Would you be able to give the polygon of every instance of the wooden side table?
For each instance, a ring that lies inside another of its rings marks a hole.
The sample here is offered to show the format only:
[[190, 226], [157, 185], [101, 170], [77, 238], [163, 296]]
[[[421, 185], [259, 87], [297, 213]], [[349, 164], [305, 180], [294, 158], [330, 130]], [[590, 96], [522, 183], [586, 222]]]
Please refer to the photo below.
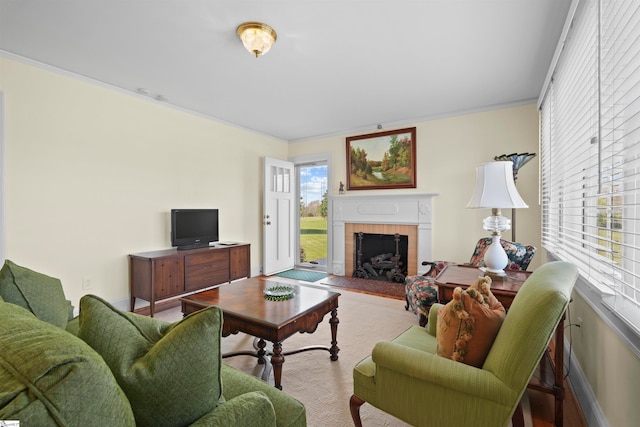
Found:
[[[555, 331], [553, 359], [548, 349], [540, 362], [538, 369], [532, 377], [528, 387], [532, 389], [554, 395], [555, 400], [554, 422], [556, 426], [563, 427], [563, 402], [565, 398], [565, 392], [563, 380], [564, 366], [564, 322], [565, 316], [563, 315]], [[446, 303], [452, 299], [453, 291], [456, 287], [466, 288], [472, 284], [480, 277], [485, 274], [476, 267], [457, 265], [449, 265], [435, 278], [435, 282], [438, 287], [438, 297], [440, 303]], [[507, 270], [504, 278], [492, 280], [491, 291], [507, 310], [526, 279], [530, 276], [532, 272]]]
[[[446, 303], [452, 299], [453, 291], [456, 287], [466, 288], [472, 284], [480, 277], [484, 275], [483, 272], [476, 267], [460, 265], [447, 265], [435, 279], [436, 284], [438, 288], [439, 302]], [[508, 270], [503, 280], [493, 279], [491, 286], [491, 291], [507, 310], [509, 308], [515, 296], [524, 282], [531, 274], [531, 272], [525, 271], [514, 271]]]

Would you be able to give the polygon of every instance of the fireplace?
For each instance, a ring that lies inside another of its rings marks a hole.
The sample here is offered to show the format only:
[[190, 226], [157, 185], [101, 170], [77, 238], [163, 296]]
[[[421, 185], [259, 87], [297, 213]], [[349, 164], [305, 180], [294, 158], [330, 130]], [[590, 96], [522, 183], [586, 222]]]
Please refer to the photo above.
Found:
[[404, 283], [407, 271], [408, 236], [398, 234], [380, 234], [359, 232], [354, 234], [354, 245], [356, 249], [354, 255], [354, 266], [353, 277], [383, 281], [389, 281], [399, 283]]
[[423, 274], [427, 268], [421, 265], [421, 261], [431, 260], [432, 199], [437, 193], [406, 193], [402, 194], [371, 195], [367, 196], [337, 195], [331, 198], [332, 223], [331, 227], [333, 239], [331, 247], [333, 259], [331, 266], [333, 275], [351, 276], [358, 267], [355, 256], [357, 249], [355, 235], [360, 232], [368, 234], [407, 236], [406, 275]]
[[[417, 225], [389, 224], [377, 224], [347, 223], [345, 226], [345, 241], [344, 245], [345, 255], [345, 276], [352, 276], [358, 267], [355, 261], [358, 249], [357, 240], [353, 237], [360, 233], [381, 236], [390, 236], [392, 240], [395, 234], [406, 236], [407, 246], [405, 275], [413, 275], [417, 274], [418, 265], [417, 246]], [[373, 254], [369, 256], [374, 256], [379, 254]], [[393, 248], [392, 252], [396, 249]]]

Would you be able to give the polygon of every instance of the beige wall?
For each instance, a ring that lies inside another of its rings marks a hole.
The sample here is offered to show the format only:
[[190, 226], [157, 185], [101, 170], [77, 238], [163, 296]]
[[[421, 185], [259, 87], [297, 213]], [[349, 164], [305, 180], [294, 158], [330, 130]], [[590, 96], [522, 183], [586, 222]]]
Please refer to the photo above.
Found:
[[[154, 102], [0, 57], [0, 90], [5, 91], [5, 201], [6, 257], [17, 263], [62, 279], [67, 297], [77, 306], [81, 294], [95, 293], [110, 301], [126, 299], [129, 293], [127, 254], [170, 247], [169, 211], [173, 207], [216, 207], [220, 209], [221, 239], [252, 243], [252, 267], [257, 269], [261, 263], [262, 158], [266, 156], [287, 159], [287, 143], [188, 114]], [[84, 278], [92, 280], [92, 290], [81, 289]]]
[[[433, 218], [433, 253], [435, 259], [468, 262], [476, 242], [488, 233], [482, 229], [482, 220], [490, 214], [490, 210], [465, 209], [475, 187], [475, 168], [480, 163], [492, 161], [494, 156], [516, 152], [529, 152], [538, 153], [538, 115], [535, 103], [513, 107], [416, 123], [417, 138], [417, 188], [413, 190], [394, 190], [398, 192], [433, 192], [441, 194], [434, 199]], [[538, 158], [536, 157], [520, 170], [516, 186], [530, 208], [517, 211], [517, 240], [540, 248], [540, 210], [538, 199]], [[340, 180], [346, 184], [346, 137], [350, 134], [290, 144], [289, 154], [291, 158], [318, 153], [330, 154], [333, 167], [329, 179], [330, 190], [336, 195]], [[543, 251], [539, 249], [530, 268], [538, 267], [544, 258]], [[353, 194], [384, 194], [384, 190], [357, 190]], [[509, 240], [512, 234], [508, 231], [503, 234]], [[510, 210], [502, 214], [511, 217]]]
[[619, 427], [630, 427], [637, 426], [640, 418], [640, 406], [637, 402], [640, 394], [640, 359], [621, 338], [592, 308], [581, 295], [574, 292], [573, 299], [570, 308], [570, 322], [575, 324], [582, 320], [582, 324], [580, 328], [573, 327], [565, 333], [570, 336], [572, 350], [609, 425]]

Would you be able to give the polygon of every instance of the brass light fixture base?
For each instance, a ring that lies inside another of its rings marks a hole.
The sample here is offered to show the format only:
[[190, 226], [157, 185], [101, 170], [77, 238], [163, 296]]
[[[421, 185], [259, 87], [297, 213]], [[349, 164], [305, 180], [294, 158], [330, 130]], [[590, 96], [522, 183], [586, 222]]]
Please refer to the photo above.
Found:
[[277, 39], [277, 35], [274, 29], [270, 26], [266, 24], [258, 22], [246, 22], [237, 27], [237, 33], [246, 49], [257, 57], [263, 55], [269, 51]]

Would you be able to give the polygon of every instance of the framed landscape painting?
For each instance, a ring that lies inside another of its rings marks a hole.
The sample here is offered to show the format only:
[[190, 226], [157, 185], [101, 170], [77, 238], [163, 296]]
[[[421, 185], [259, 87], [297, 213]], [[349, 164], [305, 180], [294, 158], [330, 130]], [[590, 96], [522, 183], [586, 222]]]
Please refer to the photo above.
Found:
[[406, 188], [416, 188], [416, 127], [350, 137], [346, 137], [347, 190], [391, 189]]

